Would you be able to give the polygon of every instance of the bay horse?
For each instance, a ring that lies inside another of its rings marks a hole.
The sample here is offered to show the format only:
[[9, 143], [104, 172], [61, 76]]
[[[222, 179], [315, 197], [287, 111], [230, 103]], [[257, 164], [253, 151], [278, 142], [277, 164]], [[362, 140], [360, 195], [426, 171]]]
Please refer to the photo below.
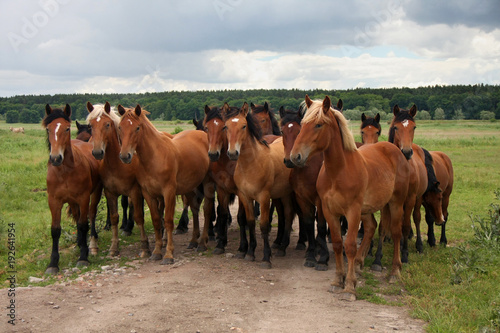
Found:
[[273, 143], [269, 144], [263, 140], [255, 122], [254, 116], [250, 113], [248, 104], [245, 102], [239, 110], [232, 112], [225, 112], [223, 115], [228, 143], [227, 154], [231, 160], [237, 161], [234, 173], [234, 179], [238, 192], [238, 197], [244, 206], [250, 237], [250, 242], [245, 259], [254, 261], [256, 244], [255, 229], [255, 218], [253, 201], [257, 201], [260, 205], [261, 212], [260, 221], [260, 229], [264, 244], [264, 254], [262, 264], [262, 268], [271, 268], [271, 248], [269, 242], [270, 220], [269, 222], [270, 199], [280, 199], [284, 209], [285, 223], [284, 239], [281, 244], [281, 249], [284, 253], [288, 245], [294, 213], [292, 205], [292, 188], [289, 182], [290, 171], [283, 163], [283, 143], [281, 138], [276, 139]]
[[377, 143], [380, 135], [381, 134], [380, 115], [378, 112], [375, 117], [366, 116], [363, 112], [361, 118], [361, 125], [360, 127], [362, 144], [368, 144]]
[[279, 136], [281, 135], [280, 131], [280, 127], [278, 122], [275, 117], [274, 113], [267, 102], [265, 102], [264, 105], [256, 105], [253, 103], [251, 103], [251, 110], [257, 124], [261, 129], [262, 135], [272, 135]]
[[150, 255], [148, 239], [144, 227], [144, 202], [141, 189], [136, 177], [136, 174], [139, 168], [139, 160], [133, 159], [130, 164], [123, 164], [119, 158], [120, 146], [118, 134], [118, 129], [120, 118], [116, 112], [112, 110], [110, 105], [107, 101], [104, 105], [93, 105], [87, 101], [87, 109], [89, 113], [87, 117], [87, 121], [92, 131], [92, 154], [95, 159], [102, 161], [100, 168], [100, 174], [104, 187], [104, 192], [107, 200], [112, 236], [109, 253], [112, 257], [119, 253], [118, 223], [119, 222], [118, 211], [118, 198], [120, 195], [128, 201], [130, 197], [132, 205], [130, 210], [133, 211], [134, 217], [132, 224], [136, 221], [140, 230], [141, 250], [140, 256], [144, 258]]
[[[139, 167], [136, 174], [137, 179], [142, 189], [143, 195], [149, 207], [155, 231], [155, 247], [151, 256], [152, 260], [160, 260], [162, 247], [161, 218], [158, 206], [159, 201], [164, 207], [164, 224], [166, 239], [166, 251], [160, 264], [170, 264], [174, 262], [173, 253], [174, 249], [173, 236], [176, 195], [185, 195], [192, 209], [198, 209], [201, 199], [205, 198], [204, 207], [205, 226], [198, 245], [199, 229], [199, 220], [193, 215], [193, 236], [190, 244], [197, 243], [199, 252], [205, 250], [208, 238], [208, 225], [214, 198], [213, 189], [208, 178], [209, 160], [207, 153], [208, 149], [208, 140], [205, 132], [194, 130], [183, 131], [174, 137], [158, 131], [147, 117], [148, 112], [138, 105], [133, 109], [126, 109], [119, 104], [118, 109], [121, 119], [119, 126], [119, 135], [122, 143], [119, 156], [123, 163], [130, 164], [135, 154], [139, 162]], [[202, 190], [199, 185], [204, 185]]]
[[47, 172], [47, 185], [48, 203], [52, 218], [51, 231], [52, 243], [51, 259], [45, 274], [56, 274], [59, 270], [59, 240], [61, 233], [61, 211], [64, 203], [68, 203], [72, 215], [77, 224], [77, 242], [80, 249], [80, 256], [77, 262], [76, 266], [85, 266], [89, 264], [88, 258], [89, 250], [87, 243], [87, 235], [89, 228], [89, 217], [92, 224], [90, 245], [91, 249], [96, 247], [97, 234], [95, 230], [95, 218], [102, 191], [102, 185], [99, 175], [100, 163], [92, 157], [92, 144], [77, 140], [71, 140], [70, 125], [71, 108], [67, 103], [64, 109], [52, 109], [48, 103], [45, 109], [46, 115], [42, 121], [42, 126], [47, 130], [47, 140], [50, 151]]
[[[394, 242], [392, 269], [390, 273], [390, 282], [400, 277], [401, 264], [400, 255], [401, 224], [403, 213], [403, 205], [408, 189], [409, 166], [404, 157], [394, 145], [386, 142], [363, 146], [358, 149], [355, 144], [354, 138], [342, 113], [332, 108], [330, 99], [327, 95], [323, 101], [313, 101], [306, 95], [305, 102], [308, 109], [302, 121], [301, 130], [290, 153], [290, 160], [299, 167], [306, 165], [309, 159], [316, 154], [323, 152], [324, 163], [320, 170], [316, 184], [317, 189], [322, 205], [322, 210], [331, 231], [332, 244], [336, 261], [336, 275], [332, 284], [334, 288], [339, 288], [348, 293], [355, 293], [356, 281], [356, 270], [362, 268], [377, 222], [372, 217], [373, 213], [380, 210], [390, 223], [390, 228]], [[365, 235], [358, 250], [355, 242], [361, 218], [364, 224]], [[344, 245], [341, 235], [340, 226], [340, 216], [345, 216], [348, 222], [348, 229]], [[348, 263], [347, 276], [345, 271], [342, 252], [344, 247]]]
[[[327, 231], [326, 222], [321, 211], [321, 203], [316, 188], [316, 183], [319, 172], [323, 162], [323, 154], [312, 155], [305, 166], [298, 168], [290, 161], [290, 152], [300, 131], [302, 119], [306, 108], [302, 104], [298, 111], [286, 109], [282, 106], [279, 111], [281, 131], [283, 137], [284, 153], [284, 163], [288, 168], [292, 168], [290, 176], [290, 182], [294, 191], [297, 203], [300, 209], [298, 210], [299, 220], [302, 219], [304, 228], [306, 232], [308, 244], [306, 251], [304, 266], [309, 267], [314, 267], [318, 270], [324, 271], [328, 269], [329, 254], [329, 250], [327, 246], [326, 237]], [[318, 235], [315, 240], [314, 223], [317, 217]], [[342, 109], [342, 100], [338, 101], [337, 108]], [[319, 251], [319, 260], [316, 260], [316, 252]]]
[[76, 139], [86, 142], [88, 142], [92, 136], [92, 132], [91, 129], [88, 124], [80, 124], [77, 120], [76, 122], [77, 130]]
[[441, 227], [441, 231], [440, 244], [447, 245], [446, 230], [446, 223], [448, 219], [448, 211], [449, 199], [453, 189], [454, 173], [452, 163], [450, 159], [445, 153], [438, 151], [433, 151], [429, 152], [424, 149], [426, 156], [426, 166], [432, 168], [434, 172], [429, 173], [429, 178], [428, 187], [423, 196], [423, 204], [426, 210], [425, 218], [428, 225], [428, 244], [434, 247], [436, 242], [434, 234], [434, 222]]

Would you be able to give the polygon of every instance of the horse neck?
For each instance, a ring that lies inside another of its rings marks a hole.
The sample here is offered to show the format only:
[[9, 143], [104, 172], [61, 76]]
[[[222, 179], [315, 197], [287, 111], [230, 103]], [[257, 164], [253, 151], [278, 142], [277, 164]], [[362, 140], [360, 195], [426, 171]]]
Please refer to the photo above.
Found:
[[[136, 150], [137, 154], [142, 164], [148, 163], [154, 161], [156, 154], [162, 154], [165, 150], [160, 150], [156, 147], [166, 145], [171, 147], [172, 143], [170, 137], [159, 132], [152, 126], [143, 126], [142, 129], [143, 131], [141, 139], [137, 141]], [[146, 158], [142, 158], [143, 155]]]
[[346, 164], [346, 156], [349, 152], [345, 151], [343, 145], [343, 140], [339, 128], [335, 129], [332, 126], [330, 129], [330, 135], [328, 147], [323, 151], [325, 170], [333, 172], [340, 170], [344, 168]]
[[259, 158], [263, 151], [264, 147], [259, 143], [257, 139], [253, 138], [254, 137], [247, 136], [246, 140], [242, 143], [240, 151], [240, 155], [237, 161], [238, 165], [243, 168], [248, 166], [249, 167], [256, 164], [261, 162]]
[[[119, 158], [120, 151], [121, 149], [118, 138], [118, 133], [117, 135], [116, 129], [109, 137], [106, 143], [106, 152], [104, 155], [104, 162], [109, 165], [116, 166], [120, 166], [124, 165]], [[115, 129], [114, 126], [113, 129]]]
[[70, 139], [68, 144], [65, 146], [63, 163], [61, 164], [63, 165], [70, 168], [74, 168], [75, 166], [75, 156], [72, 143], [71, 144], [71, 139]]

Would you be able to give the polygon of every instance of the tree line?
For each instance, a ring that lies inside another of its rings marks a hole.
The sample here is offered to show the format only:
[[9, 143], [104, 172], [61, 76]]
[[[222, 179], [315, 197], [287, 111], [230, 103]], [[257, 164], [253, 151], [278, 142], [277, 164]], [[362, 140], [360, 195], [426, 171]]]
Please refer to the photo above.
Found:
[[361, 88], [342, 90], [333, 90], [317, 89], [311, 90], [289, 89], [220, 90], [208, 91], [176, 91], [152, 93], [106, 94], [67, 94], [45, 95], [21, 95], [10, 97], [0, 97], [0, 118], [10, 123], [38, 123], [43, 118], [46, 104], [53, 106], [64, 106], [67, 102], [72, 108], [72, 119], [83, 120], [87, 117], [86, 101], [97, 104], [107, 101], [116, 106], [120, 104], [126, 107], [132, 107], [138, 104], [151, 113], [150, 120], [189, 120], [193, 118], [202, 119], [204, 106], [222, 105], [226, 101], [232, 106], [240, 106], [245, 102], [257, 104], [269, 103], [276, 113], [281, 106], [290, 109], [297, 109], [307, 93], [313, 99], [323, 99], [327, 94], [335, 101], [341, 97], [344, 103], [344, 113], [348, 119], [360, 119], [361, 112], [372, 116], [379, 113], [384, 120], [390, 118], [392, 107], [397, 104], [402, 108], [409, 108], [415, 103], [419, 111], [417, 115], [419, 119], [500, 119], [500, 85], [476, 85], [457, 85], [443, 86], [439, 85], [414, 88]]

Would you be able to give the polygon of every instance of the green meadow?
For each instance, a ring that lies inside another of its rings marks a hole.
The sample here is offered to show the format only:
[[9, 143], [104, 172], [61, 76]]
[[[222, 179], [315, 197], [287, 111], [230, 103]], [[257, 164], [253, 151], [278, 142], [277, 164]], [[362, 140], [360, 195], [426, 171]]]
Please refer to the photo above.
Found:
[[[447, 229], [448, 246], [431, 248], [427, 244], [427, 227], [422, 209], [422, 230], [424, 245], [424, 254], [418, 254], [415, 250], [415, 238], [410, 241], [410, 263], [403, 267], [401, 285], [389, 288], [381, 287], [366, 268], [365, 272], [366, 285], [358, 291], [358, 297], [367, 299], [373, 302], [388, 303], [380, 294], [395, 294], [401, 296], [402, 302], [396, 302], [395, 306], [403, 304], [411, 307], [412, 316], [428, 321], [428, 332], [498, 332], [500, 328], [500, 224], [492, 212], [499, 209], [490, 205], [500, 203], [494, 192], [500, 189], [500, 122], [462, 120], [458, 121], [418, 121], [414, 142], [429, 150], [443, 151], [451, 158], [454, 168], [454, 187], [450, 202]], [[3, 288], [8, 287], [9, 263], [8, 255], [9, 241], [15, 237], [15, 266], [18, 286], [27, 286], [29, 276], [42, 277], [49, 260], [51, 244], [50, 228], [51, 218], [48, 207], [45, 180], [48, 155], [45, 132], [39, 124], [8, 124], [0, 121], [0, 240], [0, 280]], [[77, 257], [75, 226], [63, 213], [63, 233], [60, 243], [61, 255], [60, 266], [61, 270], [74, 267]], [[154, 123], [160, 130], [172, 132], [194, 127], [190, 121], [162, 121]], [[106, 252], [110, 238], [109, 232], [100, 232], [100, 251]], [[98, 256], [87, 269], [97, 269], [102, 265], [115, 259]], [[384, 266], [390, 266], [392, 246], [388, 242], [384, 249]], [[106, 214], [104, 199], [99, 210], [99, 229], [104, 224]], [[359, 141], [359, 122], [351, 121], [351, 129]], [[25, 134], [11, 133], [8, 126], [25, 127]], [[387, 140], [388, 124], [383, 122], [381, 140]], [[139, 236], [135, 234], [122, 244], [137, 242]], [[150, 217], [146, 213], [146, 226], [152, 231]], [[435, 227], [437, 241], [442, 233], [440, 227]], [[53, 277], [41, 284], [55, 282]], [[12, 226], [16, 231], [9, 234], [9, 230]], [[370, 266], [371, 259], [367, 259], [366, 267]], [[122, 257], [120, 261], [124, 263], [128, 260]]]

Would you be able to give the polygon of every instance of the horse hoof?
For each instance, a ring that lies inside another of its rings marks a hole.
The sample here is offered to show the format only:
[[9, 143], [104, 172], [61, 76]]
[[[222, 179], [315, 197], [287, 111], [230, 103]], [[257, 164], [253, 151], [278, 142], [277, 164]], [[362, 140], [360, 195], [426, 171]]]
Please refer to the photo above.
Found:
[[123, 230], [121, 233], [122, 236], [131, 236], [132, 234], [132, 232], [127, 230]]
[[255, 256], [250, 255], [246, 254], [244, 258], [246, 261], [255, 261]]
[[344, 291], [343, 287], [335, 285], [332, 285], [329, 291], [333, 293], [342, 293]]
[[399, 282], [399, 278], [396, 276], [395, 275], [391, 275], [389, 278], [389, 284], [393, 284]]
[[207, 247], [202, 245], [198, 245], [196, 249], [196, 251], [202, 253], [200, 252], [204, 252], [207, 251]]
[[281, 245], [277, 243], [274, 243], [271, 245], [271, 249], [278, 249], [280, 246]]
[[240, 259], [245, 259], [246, 253], [244, 252], [237, 252], [235, 256], [235, 258]]
[[338, 298], [339, 300], [348, 301], [356, 301], [356, 295], [354, 293], [348, 292], [341, 292], [343, 293], [339, 293]]
[[59, 272], [59, 268], [57, 267], [48, 267], [45, 272], [45, 274], [50, 275], [55, 275]]
[[172, 265], [174, 263], [174, 259], [172, 258], [165, 258], [159, 263], [162, 265]]
[[174, 233], [175, 235], [186, 234], [188, 231], [188, 229], [175, 229]]
[[218, 248], [216, 247], [213, 251], [212, 253], [216, 255], [220, 255], [225, 253], [225, 249], [223, 248]]
[[306, 245], [302, 243], [297, 243], [296, 248], [295, 246], [295, 250], [297, 250], [301, 251], [306, 250]]
[[153, 261], [157, 261], [162, 259], [162, 255], [161, 254], [153, 253], [149, 259]]
[[98, 249], [96, 248], [91, 248], [90, 250], [89, 248], [90, 255], [96, 256], [97, 254], [98, 256]]
[[187, 249], [194, 249], [198, 247], [198, 244], [194, 242], [190, 242], [188, 246], [187, 245]]
[[261, 268], [266, 269], [270, 269], [272, 268], [272, 264], [271, 263], [267, 261], [263, 261], [260, 265]]
[[317, 263], [316, 260], [312, 259], [305, 259], [304, 264], [305, 267], [311, 267], [311, 268], [316, 266]]
[[327, 271], [328, 269], [328, 265], [326, 264], [319, 263], [315, 265], [315, 270], [320, 271]]
[[286, 251], [282, 249], [278, 249], [280, 250], [276, 251], [275, 256], [278, 257], [285, 257], [286, 255]]
[[119, 255], [119, 251], [117, 250], [110, 250], [109, 252], [109, 256], [114, 257]]
[[89, 261], [85, 260], [79, 260], [78, 262], [77, 260], [76, 267], [85, 267], [89, 266]]
[[374, 271], [378, 272], [382, 272], [382, 266], [377, 264], [373, 264], [371, 267], [371, 270]]

